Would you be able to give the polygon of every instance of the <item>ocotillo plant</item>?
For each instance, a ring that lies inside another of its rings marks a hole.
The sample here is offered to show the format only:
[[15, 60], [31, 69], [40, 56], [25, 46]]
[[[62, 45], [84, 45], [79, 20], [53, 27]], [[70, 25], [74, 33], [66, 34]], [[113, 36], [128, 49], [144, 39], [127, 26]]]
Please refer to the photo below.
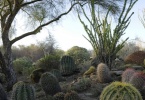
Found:
[[[87, 10], [86, 13], [82, 5], [80, 3], [80, 6], [85, 17], [89, 23], [90, 25], [90, 27], [89, 28], [87, 23], [86, 25], [85, 23], [81, 18], [78, 12], [78, 15], [79, 19], [83, 26], [84, 26], [84, 30], [85, 30], [88, 36], [88, 38], [85, 36], [84, 36], [91, 44], [96, 54], [96, 55], [100, 61], [98, 62], [101, 62], [106, 63], [109, 67], [111, 70], [111, 66], [113, 61], [116, 57], [116, 54], [123, 48], [124, 44], [127, 40], [129, 38], [127, 38], [124, 40], [119, 42], [120, 38], [124, 35], [124, 32], [128, 26], [130, 22], [130, 19], [133, 14], [132, 12], [130, 15], [130, 11], [131, 9], [137, 1], [138, 0], [130, 0], [129, 4], [127, 4], [128, 0], [124, 0], [124, 6], [122, 9], [122, 11], [119, 16], [117, 25], [116, 26], [112, 32], [111, 24], [108, 20], [108, 16], [110, 11], [110, 9], [107, 13], [104, 19], [101, 19], [99, 12], [98, 15], [96, 14], [95, 5], [95, 0], [90, 0], [90, 3], [88, 3], [90, 14], [92, 16], [87, 16], [88, 12]], [[111, 10], [111, 7], [110, 8]]]

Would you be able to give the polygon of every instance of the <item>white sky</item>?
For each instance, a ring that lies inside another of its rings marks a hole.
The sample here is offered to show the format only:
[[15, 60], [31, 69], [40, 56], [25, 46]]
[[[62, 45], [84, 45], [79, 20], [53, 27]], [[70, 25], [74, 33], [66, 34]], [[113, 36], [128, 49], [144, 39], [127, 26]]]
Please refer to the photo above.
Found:
[[[40, 33], [35, 36], [30, 36], [23, 39], [15, 43], [15, 45], [29, 45], [33, 43], [36, 43], [37, 39], [39, 41], [43, 40], [47, 35], [48, 37], [48, 33], [51, 32], [57, 42], [58, 45], [60, 49], [67, 50], [71, 48], [73, 46], [78, 46], [83, 47], [87, 49], [92, 49], [92, 47], [90, 43], [83, 37], [83, 35], [87, 36], [86, 32], [84, 30], [82, 25], [79, 21], [78, 18], [71, 14], [65, 16], [61, 19], [62, 21], [57, 25], [53, 25], [53, 27], [49, 26], [44, 28]], [[145, 7], [145, 1], [143, 0], [138, 0], [138, 1], [135, 5], [132, 10], [134, 13], [134, 14], [131, 19], [131, 22], [129, 26], [126, 31], [126, 34], [123, 36], [124, 38], [129, 37], [129, 40], [136, 38], [134, 37], [139, 37], [141, 40], [145, 42], [145, 29], [138, 18], [139, 14], [142, 15], [142, 12]]]

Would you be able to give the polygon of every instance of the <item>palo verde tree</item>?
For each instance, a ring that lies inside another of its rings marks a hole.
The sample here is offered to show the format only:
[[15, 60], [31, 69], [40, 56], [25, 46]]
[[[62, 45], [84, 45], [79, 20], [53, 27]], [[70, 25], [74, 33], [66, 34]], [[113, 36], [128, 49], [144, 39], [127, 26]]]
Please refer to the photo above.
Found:
[[[39, 33], [42, 28], [56, 21], [57, 21], [63, 16], [69, 13], [72, 9], [77, 3], [70, 3], [70, 7], [68, 10], [64, 9], [66, 2], [67, 1], [67, 5], [69, 1], [66, 0], [0, 0], [0, 31], [2, 42], [3, 48], [3, 52], [1, 53], [1, 59], [5, 58], [3, 59], [5, 60], [1, 60], [1, 65], [3, 73], [6, 75], [7, 83], [7, 90], [10, 90], [12, 87], [14, 83], [16, 83], [17, 80], [16, 75], [13, 68], [12, 61], [12, 52], [11, 48], [14, 43], [28, 36], [37, 34], [38, 33]], [[11, 28], [13, 27], [13, 23], [18, 20], [15, 19], [20, 18], [16, 16], [18, 15], [23, 14], [25, 13], [25, 17], [28, 17], [28, 23], [34, 25], [35, 27], [31, 30], [22, 34], [20, 34], [11, 39], [10, 38]], [[31, 19], [36, 23], [32, 24], [30, 21]], [[67, 11], [64, 11], [65, 10]]]
[[[88, 10], [86, 13], [82, 5], [80, 3], [80, 6], [85, 17], [89, 23], [90, 26], [87, 25], [81, 18], [79, 14], [78, 15], [80, 21], [82, 25], [83, 25], [86, 32], [88, 36], [88, 38], [85, 36], [84, 36], [91, 44], [96, 54], [98, 62], [102, 62], [106, 63], [109, 67], [111, 70], [111, 66], [113, 61], [116, 57], [116, 54], [123, 48], [124, 44], [127, 40], [129, 38], [126, 38], [123, 42], [119, 41], [121, 37], [125, 34], [125, 31], [128, 26], [130, 22], [131, 16], [133, 15], [133, 11], [131, 14], [129, 13], [131, 9], [137, 1], [138, 0], [124, 0], [124, 5], [118, 19], [117, 24], [113, 30], [112, 32], [111, 24], [108, 19], [109, 14], [110, 10], [106, 14], [104, 19], [101, 19], [99, 11], [97, 16], [95, 8], [96, 7], [95, 2], [95, 0], [90, 0], [90, 2], [88, 5], [90, 9], [89, 8], [90, 14], [90, 16], [88, 16]], [[111, 7], [110, 8], [111, 10]]]

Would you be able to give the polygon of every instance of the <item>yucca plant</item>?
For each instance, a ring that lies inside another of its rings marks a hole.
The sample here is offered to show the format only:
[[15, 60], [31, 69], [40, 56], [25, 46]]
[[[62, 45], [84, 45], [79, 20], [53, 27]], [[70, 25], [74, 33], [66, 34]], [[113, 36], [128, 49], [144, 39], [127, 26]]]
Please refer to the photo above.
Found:
[[122, 11], [119, 16], [117, 25], [116, 26], [112, 32], [111, 23], [107, 20], [109, 19], [108, 16], [110, 12], [111, 6], [110, 8], [105, 16], [104, 20], [103, 18], [102, 20], [101, 18], [98, 10], [98, 15], [96, 14], [95, 7], [95, 0], [90, 0], [90, 3], [88, 3], [90, 14], [92, 16], [87, 16], [88, 12], [88, 10], [86, 13], [82, 5], [80, 3], [80, 6], [85, 17], [89, 23], [90, 25], [90, 27], [86, 24], [85, 23], [81, 18], [78, 12], [78, 15], [79, 19], [82, 24], [83, 25], [86, 32], [88, 36], [88, 38], [85, 36], [84, 36], [91, 44], [100, 63], [101, 62], [106, 63], [109, 67], [111, 70], [111, 66], [113, 61], [116, 57], [116, 54], [123, 48], [124, 44], [128, 39], [127, 37], [125, 40], [119, 42], [120, 38], [125, 34], [124, 32], [125, 30], [128, 26], [130, 22], [130, 19], [133, 14], [134, 13], [129, 13], [131, 9], [137, 1], [138, 0], [130, 0], [129, 5], [127, 4], [128, 0], [125, 0], [124, 2], [124, 6], [122, 10]]

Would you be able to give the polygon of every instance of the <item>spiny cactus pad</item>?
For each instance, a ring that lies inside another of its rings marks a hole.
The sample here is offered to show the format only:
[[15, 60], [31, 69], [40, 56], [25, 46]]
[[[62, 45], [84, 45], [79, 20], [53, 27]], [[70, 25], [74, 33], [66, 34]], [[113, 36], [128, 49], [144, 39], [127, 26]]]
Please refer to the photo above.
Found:
[[125, 82], [114, 82], [112, 83], [106, 87], [104, 89], [102, 93], [101, 92], [100, 100], [143, 100], [141, 95], [139, 91], [134, 87], [130, 84]]
[[48, 72], [44, 73], [43, 73], [41, 77], [40, 81], [42, 88], [46, 94], [53, 96], [54, 95], [59, 92], [61, 92], [61, 89], [58, 81], [56, 77], [52, 74]]
[[12, 98], [11, 96], [12, 100], [35, 100], [34, 88], [32, 86], [21, 81], [19, 82], [17, 82], [13, 87]]

